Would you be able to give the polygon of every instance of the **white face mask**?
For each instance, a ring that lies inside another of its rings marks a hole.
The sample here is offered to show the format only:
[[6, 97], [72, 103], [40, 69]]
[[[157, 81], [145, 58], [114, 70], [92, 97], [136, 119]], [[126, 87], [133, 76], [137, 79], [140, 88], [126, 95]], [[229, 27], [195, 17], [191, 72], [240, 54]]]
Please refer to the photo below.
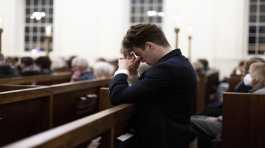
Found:
[[250, 74], [247, 74], [244, 78], [243, 80], [244, 84], [248, 86], [252, 86], [252, 80], [253, 80]]

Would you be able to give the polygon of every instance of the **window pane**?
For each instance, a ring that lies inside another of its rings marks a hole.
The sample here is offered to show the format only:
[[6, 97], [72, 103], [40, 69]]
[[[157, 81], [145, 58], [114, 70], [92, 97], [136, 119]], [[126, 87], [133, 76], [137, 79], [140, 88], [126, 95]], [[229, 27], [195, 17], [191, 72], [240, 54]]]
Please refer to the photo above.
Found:
[[265, 26], [260, 26], [259, 29], [259, 33], [265, 33]]
[[265, 5], [260, 5], [260, 12], [265, 12]]
[[249, 37], [249, 43], [251, 44], [256, 43], [256, 37]]
[[254, 22], [256, 22], [256, 16], [250, 16], [249, 19], [249, 21], [253, 23]]
[[259, 37], [259, 43], [265, 43], [265, 37]]
[[263, 54], [265, 51], [265, 44], [259, 44], [259, 52], [258, 50], [259, 54]]
[[265, 22], [265, 16], [263, 15], [261, 16], [260, 17], [260, 22]]
[[250, 26], [249, 29], [249, 33], [256, 33], [256, 26]]
[[256, 12], [257, 10], [257, 5], [251, 5], [250, 8], [250, 12]]

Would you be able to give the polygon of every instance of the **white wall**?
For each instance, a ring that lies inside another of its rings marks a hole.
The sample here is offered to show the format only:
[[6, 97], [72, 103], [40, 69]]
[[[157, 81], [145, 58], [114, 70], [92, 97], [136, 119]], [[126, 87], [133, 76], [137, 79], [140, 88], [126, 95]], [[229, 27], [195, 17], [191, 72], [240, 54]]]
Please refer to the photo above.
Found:
[[[164, 8], [165, 12], [163, 28], [172, 46], [175, 47], [175, 38], [174, 27], [180, 27], [180, 46], [184, 54], [187, 55], [188, 39], [188, 28], [192, 26], [192, 61], [202, 58], [206, 58], [210, 60], [210, 65], [221, 70], [223, 76], [228, 75], [240, 59], [247, 57], [247, 45], [248, 13], [248, 0], [165, 0]], [[57, 56], [80, 55], [87, 58], [91, 61], [98, 57], [118, 57], [121, 40], [129, 25], [129, 0], [116, 0], [112, 1], [108, 0], [87, 1], [83, 0], [55, 0], [54, 9], [54, 51], [52, 55]], [[23, 17], [24, 13], [23, 7], [24, 0], [0, 0], [0, 15], [4, 20], [4, 28], [3, 45], [4, 53], [9, 54], [22, 54], [24, 46], [23, 41], [24, 31], [23, 27], [24, 21]]]
[[175, 35], [173, 28], [176, 26], [180, 28], [180, 46], [182, 49], [184, 54], [187, 55], [188, 41], [188, 28], [192, 26], [192, 62], [200, 58], [206, 58], [210, 60], [210, 65], [221, 70], [223, 76], [228, 76], [232, 70], [237, 64], [240, 59], [247, 57], [247, 46], [248, 12], [248, 0], [185, 0], [167, 0], [165, 4], [166, 18], [165, 17], [164, 29], [173, 46], [175, 41], [174, 39]]
[[105, 0], [90, 1], [78, 0], [55, 0], [54, 31], [54, 55], [80, 55], [89, 59], [89, 60], [93, 60], [101, 56], [104, 57], [118, 57], [119, 53], [121, 40], [125, 32], [128, 28], [129, 20], [129, 12], [128, 10], [129, 6], [128, 1], [124, 0], [117, 0], [113, 1]]
[[23, 53], [24, 41], [24, 14], [24, 9], [23, 0], [0, 0], [0, 16], [3, 20], [3, 31], [4, 29], [2, 36], [2, 45], [3, 53], [10, 55], [18, 55], [22, 53]]

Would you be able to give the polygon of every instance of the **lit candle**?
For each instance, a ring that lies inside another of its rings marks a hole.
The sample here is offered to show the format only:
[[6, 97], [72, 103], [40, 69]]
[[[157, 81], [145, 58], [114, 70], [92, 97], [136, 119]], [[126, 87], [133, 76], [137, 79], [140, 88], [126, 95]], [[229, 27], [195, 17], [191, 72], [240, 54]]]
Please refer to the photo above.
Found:
[[50, 25], [46, 26], [45, 31], [45, 35], [49, 37], [52, 36], [52, 27], [53, 26]]

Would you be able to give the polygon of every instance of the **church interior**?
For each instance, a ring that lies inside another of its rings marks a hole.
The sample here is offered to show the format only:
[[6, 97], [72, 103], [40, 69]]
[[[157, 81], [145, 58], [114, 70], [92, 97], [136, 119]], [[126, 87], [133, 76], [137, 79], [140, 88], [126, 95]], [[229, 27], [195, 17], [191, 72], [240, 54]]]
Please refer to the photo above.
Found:
[[[119, 67], [119, 59], [124, 56], [122, 50], [122, 42], [127, 31], [131, 26], [139, 24], [153, 24], [159, 27], [164, 33], [170, 45], [170, 50], [179, 49], [191, 64], [196, 74], [196, 96], [193, 101], [190, 119], [191, 128], [189, 148], [230, 148], [234, 147], [249, 148], [265, 148], [265, 12], [265, 0], [102, 0], [93, 1], [84, 0], [0, 0], [0, 147], [15, 148], [41, 147], [46, 148], [139, 148], [133, 144], [136, 136], [130, 126], [130, 118], [136, 108], [134, 104], [112, 105], [109, 93], [109, 84], [115, 76], [115, 72]], [[137, 70], [140, 76], [152, 66], [142, 62]]]

